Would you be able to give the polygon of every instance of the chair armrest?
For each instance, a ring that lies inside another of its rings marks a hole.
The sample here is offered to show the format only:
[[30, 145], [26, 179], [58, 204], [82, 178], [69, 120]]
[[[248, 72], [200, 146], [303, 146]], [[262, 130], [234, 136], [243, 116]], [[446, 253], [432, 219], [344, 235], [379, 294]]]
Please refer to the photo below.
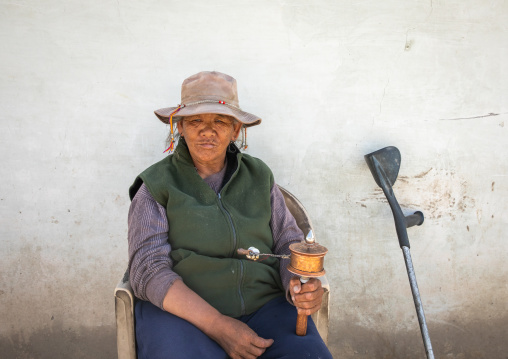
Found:
[[318, 330], [318, 331], [324, 342], [327, 346], [328, 339], [329, 321], [329, 314], [330, 292], [330, 288], [329, 283], [326, 276], [319, 277], [319, 278], [325, 291], [323, 295], [322, 300], [321, 308], [311, 316]]
[[118, 359], [137, 359], [136, 350], [135, 338], [134, 319], [134, 304], [135, 298], [128, 279], [128, 274], [127, 272], [117, 285], [114, 292], [115, 300], [115, 311], [117, 330], [117, 345]]

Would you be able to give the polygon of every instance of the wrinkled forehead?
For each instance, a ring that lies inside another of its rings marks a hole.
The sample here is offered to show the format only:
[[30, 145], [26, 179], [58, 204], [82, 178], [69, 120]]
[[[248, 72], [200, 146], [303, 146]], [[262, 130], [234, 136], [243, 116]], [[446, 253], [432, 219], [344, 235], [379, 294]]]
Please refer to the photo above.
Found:
[[237, 119], [232, 116], [221, 114], [211, 113], [208, 113], [204, 114], [199, 114], [187, 116], [183, 116], [178, 118], [173, 118], [173, 121], [190, 120], [200, 118], [208, 118], [219, 119], [227, 121], [234, 123], [238, 122]]

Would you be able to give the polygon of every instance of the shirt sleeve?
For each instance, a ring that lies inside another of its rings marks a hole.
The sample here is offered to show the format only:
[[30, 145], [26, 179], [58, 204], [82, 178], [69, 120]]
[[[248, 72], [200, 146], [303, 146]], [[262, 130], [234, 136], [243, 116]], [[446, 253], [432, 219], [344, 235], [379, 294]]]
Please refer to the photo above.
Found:
[[[272, 212], [270, 224], [274, 241], [274, 253], [278, 255], [285, 254], [290, 254], [289, 246], [293, 243], [300, 242], [304, 239], [304, 235], [298, 226], [294, 217], [289, 210], [285, 203], [283, 195], [278, 186], [274, 183], [271, 192], [271, 204]], [[290, 261], [289, 259], [280, 259], [280, 275], [287, 300], [292, 303], [289, 293], [289, 280], [296, 275], [286, 269]]]
[[176, 279], [182, 278], [172, 270], [173, 263], [170, 257], [171, 246], [168, 241], [169, 226], [165, 208], [155, 201], [143, 183], [131, 203], [128, 216], [128, 234], [129, 268], [130, 283], [136, 297], [148, 301], [162, 309], [165, 295]]

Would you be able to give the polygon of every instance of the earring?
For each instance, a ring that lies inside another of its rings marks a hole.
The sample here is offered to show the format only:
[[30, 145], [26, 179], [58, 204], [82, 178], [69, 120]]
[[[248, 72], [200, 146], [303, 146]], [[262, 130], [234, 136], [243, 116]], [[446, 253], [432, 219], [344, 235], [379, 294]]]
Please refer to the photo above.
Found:
[[238, 149], [237, 148], [234, 142], [232, 141], [231, 141], [227, 148], [227, 152], [232, 153], [236, 153]]

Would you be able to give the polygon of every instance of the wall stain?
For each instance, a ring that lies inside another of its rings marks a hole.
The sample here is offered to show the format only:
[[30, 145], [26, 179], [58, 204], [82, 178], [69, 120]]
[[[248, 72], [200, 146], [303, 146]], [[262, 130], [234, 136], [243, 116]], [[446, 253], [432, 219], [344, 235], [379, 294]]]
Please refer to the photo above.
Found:
[[481, 209], [477, 209], [476, 213], [479, 225], [480, 223], [481, 225], [482, 217], [482, 211]]
[[407, 40], [406, 38], [405, 48], [404, 46], [404, 51], [410, 51], [411, 48], [413, 44], [413, 40]]
[[[454, 171], [439, 170], [431, 167], [429, 170], [412, 176], [399, 176], [394, 186], [394, 191], [401, 207], [411, 209], [418, 209], [424, 212], [425, 217], [431, 219], [439, 219], [445, 217], [455, 220], [458, 214], [473, 211], [476, 201], [468, 195], [469, 190], [469, 186], [468, 182], [459, 177]], [[373, 201], [386, 203], [387, 201], [381, 189], [377, 187], [368, 195], [355, 203], [368, 205], [367, 204]]]
[[427, 175], [433, 168], [431, 167], [430, 169], [426, 171], [414, 176], [414, 178], [421, 178]]
[[123, 196], [117, 195], [115, 199], [114, 198], [114, 203], [119, 206], [124, 206], [126, 204], [126, 200]]

